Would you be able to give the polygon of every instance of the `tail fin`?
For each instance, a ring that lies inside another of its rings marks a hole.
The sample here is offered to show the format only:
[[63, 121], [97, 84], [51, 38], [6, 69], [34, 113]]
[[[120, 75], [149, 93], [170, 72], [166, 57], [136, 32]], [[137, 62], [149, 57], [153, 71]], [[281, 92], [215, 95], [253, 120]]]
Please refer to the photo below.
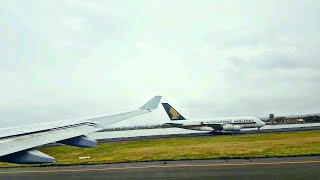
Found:
[[171, 120], [186, 120], [183, 116], [174, 109], [170, 104], [166, 103], [162, 103], [163, 107], [165, 110], [167, 114]]

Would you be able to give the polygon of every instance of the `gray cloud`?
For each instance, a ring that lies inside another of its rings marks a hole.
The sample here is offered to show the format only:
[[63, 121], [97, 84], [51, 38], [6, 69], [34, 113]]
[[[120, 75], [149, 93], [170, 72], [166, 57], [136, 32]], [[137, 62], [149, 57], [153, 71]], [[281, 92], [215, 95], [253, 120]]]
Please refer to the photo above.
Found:
[[233, 57], [228, 58], [229, 63], [235, 67], [243, 68], [245, 70], [252, 68], [252, 69], [256, 68], [262, 70], [266, 70], [268, 71], [276, 69], [299, 69], [303, 68], [312, 69], [319, 69], [320, 65], [319, 57], [316, 52], [307, 51], [307, 52], [296, 51], [294, 52], [287, 52], [285, 49], [284, 51], [279, 53], [279, 51], [268, 51], [264, 53], [259, 54], [259, 56], [246, 59], [243, 59], [235, 56]]
[[[276, 109], [278, 113], [290, 114], [295, 111], [312, 113], [319, 104], [317, 100], [319, 85], [319, 54], [317, 48], [320, 44], [319, 31], [319, 1], [241, 1], [237, 2], [231, 1], [143, 1], [139, 2], [123, 1], [66, 1], [62, 2], [33, 0], [26, 2], [11, 0], [0, 2], [0, 20], [2, 24], [0, 32], [0, 60], [1, 108], [0, 115], [6, 123], [40, 122], [53, 120], [112, 113], [138, 107], [147, 99], [156, 94], [164, 95], [163, 100], [173, 103], [185, 111], [187, 117], [201, 117], [250, 114], [261, 116]], [[161, 108], [157, 111], [146, 116], [133, 119], [129, 124], [139, 124], [168, 121]], [[127, 121], [118, 125], [128, 125]]]

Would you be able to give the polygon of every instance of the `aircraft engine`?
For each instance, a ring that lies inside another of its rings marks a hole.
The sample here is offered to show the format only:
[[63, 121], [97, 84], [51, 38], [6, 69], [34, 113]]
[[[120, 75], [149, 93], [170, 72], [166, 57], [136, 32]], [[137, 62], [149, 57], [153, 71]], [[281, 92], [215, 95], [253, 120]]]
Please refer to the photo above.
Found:
[[97, 141], [96, 141], [93, 139], [91, 139], [85, 136], [80, 136], [76, 137], [60, 141], [58, 142], [60, 143], [73, 146], [82, 147], [95, 147], [97, 145]]
[[42, 163], [53, 163], [55, 162], [55, 158], [52, 157], [37, 150], [36, 150], [30, 149], [32, 150], [27, 150], [15, 153], [0, 157], [0, 160], [6, 162], [23, 164]]
[[240, 131], [241, 129], [242, 128], [238, 125], [225, 124], [227, 125], [223, 125], [222, 130], [227, 131]]
[[195, 130], [204, 131], [213, 131], [215, 130], [211, 127], [205, 127], [207, 126], [203, 127], [193, 129]]

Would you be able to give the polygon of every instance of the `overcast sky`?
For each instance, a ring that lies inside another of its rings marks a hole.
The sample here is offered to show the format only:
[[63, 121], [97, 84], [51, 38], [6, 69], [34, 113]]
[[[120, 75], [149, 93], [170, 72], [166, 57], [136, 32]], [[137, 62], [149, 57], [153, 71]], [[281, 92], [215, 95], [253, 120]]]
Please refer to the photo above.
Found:
[[[320, 0], [243, 1], [183, 0], [135, 1], [71, 0], [65, 1], [43, 0], [0, 0], [0, 116], [2, 126], [7, 126], [95, 116], [136, 109], [154, 95], [163, 95], [163, 102], [168, 102], [175, 106], [177, 110], [187, 118], [196, 118], [249, 115], [263, 117], [271, 113], [278, 115], [312, 113], [319, 112], [320, 64]], [[168, 118], [161, 106], [155, 112], [120, 123], [116, 126], [130, 125], [153, 124], [168, 122]]]

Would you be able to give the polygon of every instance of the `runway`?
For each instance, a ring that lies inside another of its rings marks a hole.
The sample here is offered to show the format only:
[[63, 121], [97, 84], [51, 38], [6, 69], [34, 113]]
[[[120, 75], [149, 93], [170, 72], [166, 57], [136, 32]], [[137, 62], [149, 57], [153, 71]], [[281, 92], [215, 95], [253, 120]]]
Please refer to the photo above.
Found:
[[[181, 134], [168, 134], [158, 135], [140, 136], [122, 137], [110, 138], [109, 139], [108, 134], [104, 134], [101, 139], [99, 138], [94, 138], [100, 143], [111, 142], [130, 141], [135, 140], [156, 139], [170, 138], [185, 137], [199, 137], [203, 136], [204, 137], [208, 136], [235, 135], [256, 134], [270, 133], [281, 132], [288, 132], [305, 131], [316, 130], [320, 130], [320, 125], [318, 125], [319, 123], [316, 124], [319, 126], [313, 126], [285, 128], [274, 128], [262, 129], [258, 131], [257, 129], [243, 130], [239, 132], [231, 132], [217, 133], [201, 132], [191, 133], [185, 134], [187, 133]], [[110, 132], [106, 132], [104, 133], [108, 133]], [[278, 126], [273, 126], [276, 127]], [[121, 132], [123, 131], [118, 131]], [[94, 137], [96, 136], [91, 136]]]
[[222, 178], [227, 179], [281, 179], [285, 178], [296, 179], [320, 179], [320, 156], [316, 156], [314, 157], [301, 157], [279, 158], [274, 158], [248, 159], [244, 160], [240, 159], [218, 160], [203, 160], [183, 161], [153, 162], [131, 163], [112, 164], [100, 165], [77, 166], [65, 167], [48, 167], [26, 168], [16, 168], [0, 169], [0, 179], [60, 179], [64, 178], [81, 179], [156, 179], [203, 179], [214, 178], [218, 179]]

